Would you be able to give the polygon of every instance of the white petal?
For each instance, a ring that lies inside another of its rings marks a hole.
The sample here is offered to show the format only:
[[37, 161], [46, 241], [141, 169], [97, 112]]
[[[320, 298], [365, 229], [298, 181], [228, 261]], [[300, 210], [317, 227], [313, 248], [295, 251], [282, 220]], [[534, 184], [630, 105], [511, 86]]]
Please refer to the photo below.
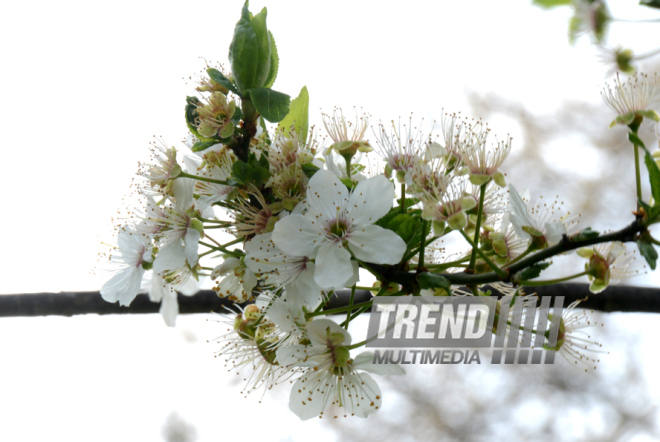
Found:
[[344, 208], [348, 199], [348, 189], [333, 173], [319, 169], [309, 181], [307, 192], [307, 201], [310, 212], [315, 215], [321, 215], [323, 219], [328, 220], [335, 219], [338, 213], [337, 208]]
[[140, 288], [140, 283], [145, 270], [140, 267], [128, 267], [116, 274], [104, 284], [100, 291], [102, 296], [105, 301], [113, 303], [119, 301], [120, 306], [128, 306], [136, 296]]
[[307, 346], [303, 345], [291, 345], [287, 346], [283, 346], [277, 349], [276, 352], [277, 360], [280, 365], [284, 367], [295, 365], [302, 366], [306, 366], [310, 365], [305, 362], [308, 355], [308, 351]]
[[247, 294], [251, 294], [253, 289], [257, 284], [258, 280], [253, 272], [249, 268], [245, 268], [243, 279], [243, 289]]
[[290, 409], [302, 420], [307, 420], [319, 416], [328, 406], [332, 396], [334, 395], [334, 391], [327, 391], [332, 388], [332, 379], [328, 379], [330, 385], [323, 388], [311, 388], [315, 385], [310, 385], [306, 376], [303, 376], [293, 385], [290, 397], [289, 404]]
[[183, 213], [192, 207], [194, 203], [193, 192], [195, 180], [188, 178], [176, 178], [172, 185], [172, 189], [175, 199], [175, 204], [178, 210]]
[[329, 328], [329, 333], [338, 333], [343, 335], [344, 339], [341, 345], [346, 346], [350, 345], [352, 340], [351, 336], [348, 332], [333, 321], [328, 319], [317, 319], [307, 326], [308, 335], [313, 347], [327, 348], [327, 334]]
[[301, 215], [290, 215], [276, 222], [272, 235], [272, 241], [285, 253], [297, 256], [307, 256], [311, 258], [315, 257], [316, 251], [325, 239], [318, 222], [314, 223], [311, 218]]
[[188, 228], [185, 235], [184, 239], [185, 247], [185, 256], [190, 266], [193, 267], [197, 264], [198, 260], [198, 252], [200, 236], [200, 232], [192, 228]]
[[405, 370], [398, 364], [373, 364], [374, 352], [364, 352], [355, 357], [353, 364], [354, 369], [360, 369], [372, 373], [382, 375], [401, 375], [405, 374]]
[[342, 387], [340, 388], [342, 403], [345, 409], [356, 416], [363, 418], [378, 411], [381, 407], [382, 403], [382, 393], [377, 383], [366, 373], [351, 375], [345, 375]]
[[553, 221], [555, 222], [546, 223], [545, 228], [545, 235], [547, 242], [548, 240], [549, 245], [553, 245], [561, 241], [563, 235], [567, 233], [566, 228], [562, 222], [558, 221]]
[[304, 303], [311, 308], [315, 308], [321, 300], [321, 290], [314, 279], [316, 265], [309, 261], [306, 265], [306, 269], [302, 271], [292, 283], [286, 285], [286, 299], [291, 301], [296, 304], [300, 305]]
[[161, 248], [156, 256], [153, 267], [154, 273], [163, 273], [167, 271], [181, 268], [185, 265], [184, 247], [182, 243], [179, 239], [177, 239], [169, 244], [168, 244]]
[[[299, 308], [292, 305], [289, 301], [289, 298], [285, 303], [280, 296], [272, 302], [267, 312], [267, 317], [283, 331], [288, 333], [299, 332], [299, 329], [295, 321], [305, 323], [304, 312]], [[261, 297], [257, 298], [257, 305], [259, 306], [258, 302]]]
[[179, 312], [179, 310], [176, 291], [170, 288], [167, 288], [161, 303], [160, 312], [167, 326], [174, 327], [176, 323], [176, 318]]
[[319, 249], [316, 259], [315, 281], [321, 289], [340, 289], [345, 287], [345, 283], [350, 279], [353, 274], [353, 267], [350, 261], [350, 253], [338, 243], [328, 242]]
[[349, 216], [356, 225], [372, 224], [389, 212], [392, 207], [395, 192], [393, 184], [383, 175], [379, 175], [360, 182], [350, 196], [348, 203]]
[[238, 258], [230, 257], [225, 259], [223, 263], [219, 265], [214, 268], [211, 274], [211, 278], [214, 279], [218, 278], [219, 276], [223, 276], [233, 271], [233, 270], [241, 265], [241, 262]]
[[350, 249], [357, 258], [361, 260], [377, 264], [398, 264], [401, 260], [406, 250], [406, 245], [402, 238], [392, 231], [375, 225], [369, 225], [367, 226], [359, 226], [348, 235], [348, 240]]

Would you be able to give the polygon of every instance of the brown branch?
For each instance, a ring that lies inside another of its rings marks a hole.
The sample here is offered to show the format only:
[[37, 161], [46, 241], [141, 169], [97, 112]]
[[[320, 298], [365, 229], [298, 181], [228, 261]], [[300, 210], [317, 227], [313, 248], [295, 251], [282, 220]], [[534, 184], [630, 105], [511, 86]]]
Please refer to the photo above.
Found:
[[[0, 295], [0, 317], [35, 316], [70, 316], [82, 314], [145, 314], [158, 313], [160, 304], [152, 303], [146, 295], [138, 295], [129, 307], [121, 307], [116, 303], [112, 304], [103, 300], [98, 292], [62, 292], [60, 293], [48, 293]], [[576, 300], [588, 298], [580, 307], [607, 312], [629, 312], [660, 313], [660, 289], [625, 286], [614, 286], [597, 295], [590, 294], [587, 284], [574, 284], [566, 283], [548, 286], [538, 287], [533, 290], [527, 289], [527, 293], [536, 293], [540, 296], [565, 296], [565, 306]], [[204, 290], [191, 297], [178, 295], [180, 314], [224, 312], [236, 308], [231, 302], [219, 297], [212, 290]], [[331, 309], [348, 305], [350, 291], [341, 291], [331, 298], [325, 308]], [[369, 291], [356, 291], [354, 303], [362, 303], [370, 300], [372, 296]]]

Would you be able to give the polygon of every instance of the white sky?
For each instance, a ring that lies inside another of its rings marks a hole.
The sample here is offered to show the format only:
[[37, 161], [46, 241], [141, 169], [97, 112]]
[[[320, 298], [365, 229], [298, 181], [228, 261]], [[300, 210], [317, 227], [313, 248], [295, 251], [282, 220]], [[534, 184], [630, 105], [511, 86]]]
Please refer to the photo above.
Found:
[[[0, 181], [3, 192], [0, 293], [97, 290], [104, 281], [90, 273], [111, 227], [110, 218], [121, 205], [139, 160], [148, 158], [148, 143], [155, 133], [175, 145], [187, 134], [182, 114], [186, 95], [194, 95], [193, 85], [182, 80], [205, 67], [200, 57], [226, 63], [227, 49], [243, 2], [234, 0], [173, 2], [135, 1], [94, 2], [64, 0], [4, 3], [0, 8], [2, 152], [4, 168]], [[302, 85], [309, 87], [312, 123], [320, 123], [319, 108], [360, 106], [372, 114], [374, 124], [413, 113], [430, 121], [440, 118], [441, 110], [470, 114], [465, 95], [467, 91], [491, 92], [523, 102], [531, 111], [549, 113], [567, 99], [597, 103], [606, 68], [596, 62], [594, 51], [584, 38], [574, 49], [566, 43], [568, 8], [546, 11], [531, 6], [530, 1], [416, 1], [398, 2], [337, 0], [330, 2], [294, 1], [252, 1], [251, 11], [269, 6], [268, 26], [277, 41], [281, 66], [274, 89], [296, 96]], [[3, 390], [0, 399], [0, 440], [53, 440], [50, 431], [75, 415], [72, 440], [86, 440], [101, 427], [104, 433], [93, 440], [120, 440], [122, 425], [135, 426], [141, 441], [159, 440], [158, 428], [170, 410], [187, 402], [205, 400], [207, 415], [195, 417], [200, 408], [182, 416], [208, 431], [200, 440], [212, 440], [212, 426], [203, 423], [209, 419], [257, 432], [249, 411], [229, 412], [243, 402], [235, 387], [222, 390], [222, 396], [187, 396], [188, 389], [204, 390], [204, 385], [226, 383], [226, 371], [208, 363], [208, 347], [184, 345], [181, 330], [167, 330], [156, 316], [134, 318], [96, 318], [0, 319], [0, 378], [22, 374], [27, 377]], [[640, 52], [652, 48], [651, 28], [621, 24], [614, 27], [611, 42], [633, 42]], [[275, 412], [277, 401], [258, 407], [295, 429], [294, 441], [317, 423], [300, 425], [286, 408], [286, 398], [280, 398], [281, 411]], [[204, 339], [214, 336], [196, 315], [180, 321]], [[516, 125], [505, 119], [490, 125], [496, 133], [516, 135]], [[137, 391], [154, 399], [143, 407], [130, 396]], [[610, 2], [615, 15], [627, 1]], [[71, 383], [83, 382], [79, 392], [70, 395]], [[194, 378], [195, 384], [180, 383], [178, 375]], [[61, 345], [49, 339], [51, 326]], [[217, 387], [209, 387], [209, 395], [219, 394]], [[15, 432], [25, 429], [27, 439]]]

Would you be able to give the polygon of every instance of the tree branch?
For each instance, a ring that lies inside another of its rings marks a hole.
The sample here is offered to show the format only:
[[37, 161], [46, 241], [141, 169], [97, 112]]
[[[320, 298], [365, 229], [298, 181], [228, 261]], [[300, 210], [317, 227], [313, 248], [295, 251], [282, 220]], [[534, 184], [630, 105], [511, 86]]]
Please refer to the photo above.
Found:
[[[117, 304], [104, 301], [98, 292], [64, 292], [60, 293], [48, 293], [0, 295], [0, 317], [63, 316], [70, 316], [82, 314], [145, 314], [158, 313], [160, 306], [150, 301], [147, 295], [138, 295], [129, 307], [121, 307]], [[594, 295], [589, 292], [587, 284], [564, 283], [549, 286], [537, 287], [533, 290], [527, 288], [526, 293], [536, 293], [540, 296], [565, 296], [565, 306], [576, 300], [588, 298], [586, 302], [581, 303], [579, 307], [607, 312], [615, 312], [660, 313], [660, 289], [628, 286], [616, 286], [610, 287], [600, 294]], [[210, 290], [204, 290], [193, 296], [178, 295], [180, 314], [238, 311], [233, 303], [223, 298], [219, 298], [215, 292]], [[325, 308], [327, 310], [349, 305], [350, 291], [340, 291], [330, 299]], [[370, 291], [356, 290], [354, 304], [365, 303], [373, 298]]]

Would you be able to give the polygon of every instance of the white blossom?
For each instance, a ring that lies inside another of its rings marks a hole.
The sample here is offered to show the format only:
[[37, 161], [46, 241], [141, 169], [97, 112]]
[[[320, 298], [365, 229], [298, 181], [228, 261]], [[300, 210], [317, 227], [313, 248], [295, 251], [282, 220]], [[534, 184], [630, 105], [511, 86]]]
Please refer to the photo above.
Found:
[[351, 194], [347, 188], [334, 174], [320, 170], [310, 179], [307, 195], [308, 212], [304, 215], [292, 214], [278, 221], [275, 225], [272, 237], [273, 241], [284, 253], [299, 256], [306, 256], [315, 260], [316, 267], [314, 279], [320, 288], [327, 289], [342, 288], [354, 274], [351, 253], [359, 260], [377, 264], [398, 264], [406, 251], [406, 245], [398, 234], [373, 224], [391, 209], [395, 193], [392, 184], [382, 175], [370, 178], [359, 183]]

